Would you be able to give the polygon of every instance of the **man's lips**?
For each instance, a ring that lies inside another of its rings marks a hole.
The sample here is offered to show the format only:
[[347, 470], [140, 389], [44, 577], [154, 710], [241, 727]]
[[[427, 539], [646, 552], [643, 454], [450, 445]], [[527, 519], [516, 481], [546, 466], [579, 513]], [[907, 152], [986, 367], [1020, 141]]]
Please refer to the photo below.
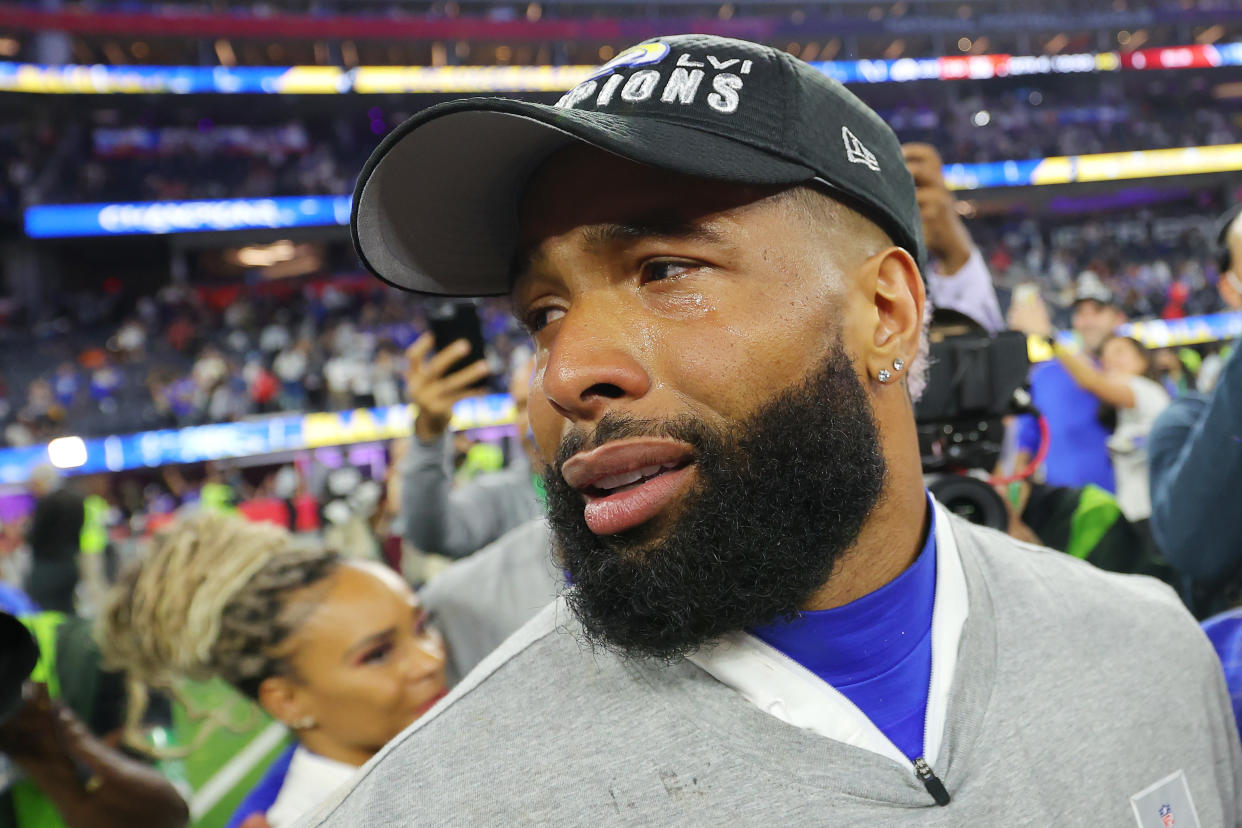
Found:
[[660, 438], [634, 438], [611, 442], [591, 451], [575, 455], [563, 464], [562, 475], [570, 486], [584, 495], [586, 502], [584, 516], [589, 529], [599, 535], [616, 534], [638, 526], [655, 516], [686, 487], [692, 473], [693, 449], [685, 443]]

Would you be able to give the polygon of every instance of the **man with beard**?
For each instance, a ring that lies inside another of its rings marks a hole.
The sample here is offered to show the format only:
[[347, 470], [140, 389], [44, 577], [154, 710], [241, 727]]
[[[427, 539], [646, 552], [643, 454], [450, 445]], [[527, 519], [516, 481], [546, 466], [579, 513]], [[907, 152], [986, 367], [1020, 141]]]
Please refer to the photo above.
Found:
[[1119, 576], [965, 523], [931, 502], [923, 486], [911, 399], [919, 391], [925, 297], [918, 264], [923, 252], [913, 186], [892, 130], [851, 94], [810, 67], [768, 47], [702, 35], [658, 38], [621, 53], [551, 107], [497, 98], [458, 101], [425, 111], [389, 136], [360, 175], [352, 227], [364, 262], [383, 279], [415, 292], [510, 295], [537, 348], [529, 414], [546, 477], [554, 544], [570, 590], [477, 667], [439, 706], [394, 741], [311, 824], [341, 826], [429, 824], [1066, 825], [1159, 825], [1165, 808], [1182, 824], [1239, 824], [1241, 759], [1222, 679], [1210, 646], [1168, 588], [1147, 579]]

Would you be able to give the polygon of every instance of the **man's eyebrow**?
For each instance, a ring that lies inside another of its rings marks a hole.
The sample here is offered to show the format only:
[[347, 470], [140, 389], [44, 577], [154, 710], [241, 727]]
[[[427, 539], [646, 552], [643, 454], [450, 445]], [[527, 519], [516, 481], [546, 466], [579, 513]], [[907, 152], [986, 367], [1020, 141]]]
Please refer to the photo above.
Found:
[[593, 225], [584, 229], [585, 241], [591, 246], [600, 247], [652, 238], [699, 241], [719, 243], [725, 240], [725, 235], [717, 229], [709, 225], [677, 218], [651, 217], [630, 222]]
[[[618, 244], [631, 243], [645, 239], [663, 239], [693, 241], [720, 244], [727, 240], [727, 235], [710, 225], [675, 217], [651, 216], [627, 222], [590, 225], [584, 229], [585, 242], [591, 247], [602, 248]], [[510, 288], [539, 260], [540, 252], [536, 246], [516, 250], [510, 270]]]

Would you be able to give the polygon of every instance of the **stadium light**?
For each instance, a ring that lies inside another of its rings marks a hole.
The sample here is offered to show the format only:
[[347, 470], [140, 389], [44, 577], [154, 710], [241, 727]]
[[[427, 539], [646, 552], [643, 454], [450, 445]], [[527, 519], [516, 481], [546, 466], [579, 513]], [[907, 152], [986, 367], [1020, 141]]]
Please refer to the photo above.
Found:
[[82, 438], [74, 436], [53, 439], [47, 444], [47, 453], [49, 462], [58, 469], [71, 469], [83, 466], [87, 461], [87, 448]]

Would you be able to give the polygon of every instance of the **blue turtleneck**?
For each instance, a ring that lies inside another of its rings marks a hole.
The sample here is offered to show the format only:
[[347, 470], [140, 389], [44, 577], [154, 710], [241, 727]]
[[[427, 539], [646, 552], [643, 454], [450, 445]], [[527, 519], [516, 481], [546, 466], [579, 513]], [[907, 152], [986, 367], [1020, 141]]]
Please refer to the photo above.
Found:
[[922, 757], [925, 717], [931, 670], [931, 628], [936, 586], [935, 516], [929, 498], [930, 522], [926, 542], [916, 561], [894, 580], [875, 591], [839, 608], [804, 612], [790, 622], [778, 622], [753, 629], [751, 633], [802, 665], [846, 696], [911, 760]]

